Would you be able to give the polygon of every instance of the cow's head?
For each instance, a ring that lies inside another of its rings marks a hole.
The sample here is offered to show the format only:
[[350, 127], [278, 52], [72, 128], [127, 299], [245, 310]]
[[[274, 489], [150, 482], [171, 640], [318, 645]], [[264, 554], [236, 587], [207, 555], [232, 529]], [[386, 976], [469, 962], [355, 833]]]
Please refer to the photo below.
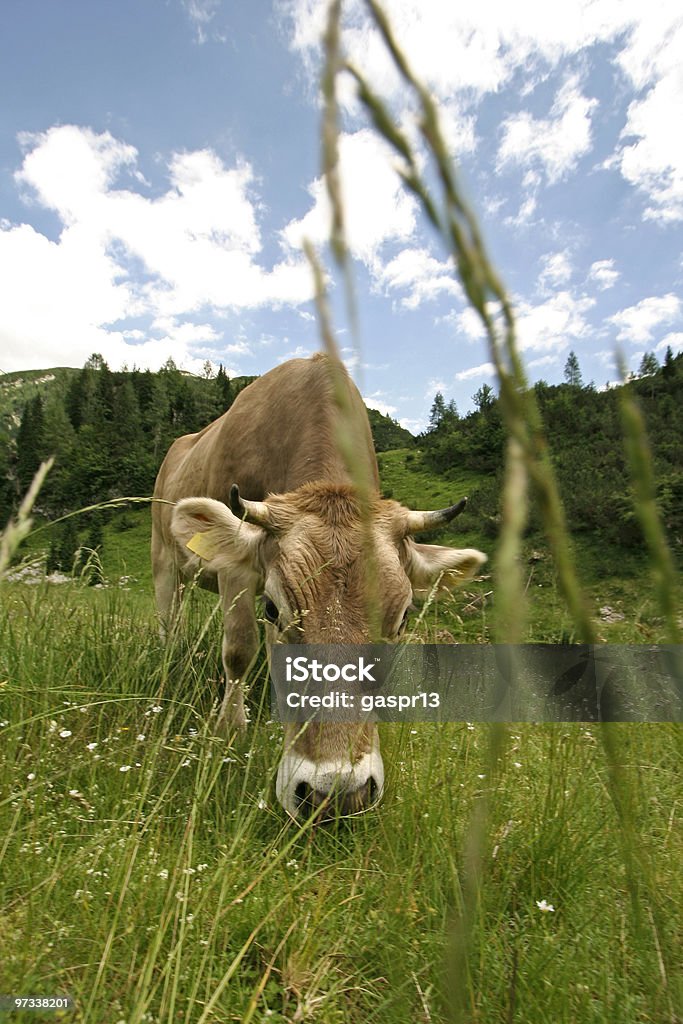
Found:
[[[247, 501], [232, 487], [230, 506], [207, 498], [182, 499], [175, 508], [171, 527], [178, 542], [192, 547], [209, 570], [218, 573], [257, 573], [263, 595], [268, 647], [273, 643], [359, 644], [375, 640], [394, 641], [404, 629], [414, 592], [428, 590], [439, 577], [447, 584], [456, 584], [474, 576], [487, 557], [477, 550], [416, 543], [411, 536], [449, 522], [464, 507], [464, 502], [439, 512], [411, 512], [395, 502], [376, 498], [365, 514], [352, 488], [344, 485], [308, 484], [290, 493], [269, 496], [265, 501]], [[383, 792], [384, 771], [375, 724], [310, 723], [304, 726], [289, 724], [285, 727], [285, 745], [275, 787], [282, 806], [293, 816], [311, 811], [333, 800], [342, 813], [361, 811], [377, 801]]]

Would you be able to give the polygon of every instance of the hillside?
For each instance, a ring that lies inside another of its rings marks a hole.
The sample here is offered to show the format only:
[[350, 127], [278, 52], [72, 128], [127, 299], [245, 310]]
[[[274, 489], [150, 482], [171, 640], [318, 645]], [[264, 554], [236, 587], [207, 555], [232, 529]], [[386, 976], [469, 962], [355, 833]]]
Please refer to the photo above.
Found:
[[[170, 363], [158, 374], [136, 371], [117, 373], [91, 361], [81, 371], [61, 368], [0, 377], [0, 417], [5, 433], [0, 445], [2, 476], [0, 508], [6, 518], [42, 457], [56, 450], [57, 463], [39, 500], [44, 521], [121, 495], [150, 495], [159, 463], [174, 437], [195, 430], [219, 414], [253, 378], [197, 378], [181, 373]], [[639, 594], [649, 591], [643, 536], [633, 512], [619, 410], [620, 388], [601, 393], [576, 383], [552, 387], [541, 382], [535, 388], [574, 541], [579, 572], [593, 589], [595, 612], [606, 605], [642, 624], [643, 636], [651, 636], [657, 620]], [[414, 508], [442, 508], [467, 494], [470, 503], [451, 531], [429, 539], [479, 548], [493, 555], [498, 531], [505, 432], [496, 395], [481, 388], [479, 409], [463, 417], [446, 405], [427, 433], [416, 439], [391, 419], [369, 409], [384, 495]], [[106, 578], [134, 577], [130, 585], [150, 593], [149, 511], [133, 505], [125, 511], [84, 513], [35, 535], [28, 550], [47, 554], [49, 569], [70, 572], [79, 546], [100, 550]], [[627, 383], [643, 410], [654, 455], [657, 499], [675, 557], [682, 558], [683, 544], [683, 357], [677, 356], [652, 373]], [[529, 578], [539, 597], [536, 635], [561, 636], [563, 614], [554, 583], [554, 573], [533, 501], [526, 538]]]
[[[629, 392], [642, 411], [653, 457], [656, 499], [672, 548], [683, 555], [683, 353], [675, 357], [668, 351], [664, 364], [625, 384], [602, 392], [578, 382], [552, 386], [542, 381], [533, 386], [545, 429], [545, 435], [571, 532], [626, 551], [644, 551], [643, 534], [634, 513], [621, 410], [621, 396]], [[485, 475], [485, 482], [473, 493], [467, 515], [476, 514], [489, 537], [497, 537], [506, 433], [498, 400], [490, 388], [485, 384], [475, 396], [479, 408], [462, 418], [440, 403], [440, 414], [434, 418], [432, 429], [419, 440], [423, 464], [432, 473], [454, 481], [466, 469]], [[540, 530], [540, 516], [533, 495], [528, 531], [531, 536]]]

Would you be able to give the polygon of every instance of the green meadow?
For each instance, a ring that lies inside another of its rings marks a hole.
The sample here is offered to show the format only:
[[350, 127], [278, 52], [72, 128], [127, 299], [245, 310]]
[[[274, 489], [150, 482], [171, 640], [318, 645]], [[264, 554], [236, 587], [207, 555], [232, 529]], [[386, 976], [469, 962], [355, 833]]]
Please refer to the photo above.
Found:
[[[681, 904], [680, 731], [676, 726], [417, 724], [380, 727], [387, 776], [384, 802], [372, 812], [327, 826], [289, 821], [274, 797], [282, 728], [271, 720], [263, 665], [253, 679], [249, 699], [251, 723], [247, 737], [230, 741], [213, 736], [209, 717], [220, 688], [220, 633], [215, 598], [196, 593], [187, 604], [184, 635], [166, 648], [158, 641], [148, 562], [149, 512], [125, 512], [127, 529], [106, 526], [102, 559], [107, 585], [4, 583], [0, 616], [0, 957], [3, 995], [71, 995], [76, 1008], [66, 1016], [12, 1013], [9, 1020], [66, 1020], [102, 1024], [233, 1022], [513, 1022], [672, 1022], [677, 1019], [678, 913]], [[600, 625], [602, 640], [642, 643], [664, 639], [645, 565], [627, 566], [622, 579], [607, 578], [596, 554], [580, 547], [577, 559], [595, 569], [587, 588], [599, 622], [600, 607], [620, 608], [624, 618]], [[487, 576], [413, 614], [411, 641], [490, 641], [492, 581]], [[529, 639], [558, 642], [571, 633], [546, 551], [528, 551]], [[444, 505], [477, 481], [427, 479], [406, 451], [381, 454], [384, 490], [409, 503]], [[451, 542], [487, 548], [486, 538], [454, 528]], [[35, 555], [49, 544], [49, 530], [34, 534], [29, 546]]]

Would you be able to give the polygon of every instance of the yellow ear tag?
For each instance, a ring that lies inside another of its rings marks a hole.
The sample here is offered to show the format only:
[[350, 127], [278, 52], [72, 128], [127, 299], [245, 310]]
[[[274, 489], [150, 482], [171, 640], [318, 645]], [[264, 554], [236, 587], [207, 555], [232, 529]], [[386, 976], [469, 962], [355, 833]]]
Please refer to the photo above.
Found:
[[210, 560], [216, 552], [216, 543], [211, 537], [209, 532], [198, 532], [192, 536], [190, 540], [186, 543], [186, 547], [193, 552], [206, 560]]

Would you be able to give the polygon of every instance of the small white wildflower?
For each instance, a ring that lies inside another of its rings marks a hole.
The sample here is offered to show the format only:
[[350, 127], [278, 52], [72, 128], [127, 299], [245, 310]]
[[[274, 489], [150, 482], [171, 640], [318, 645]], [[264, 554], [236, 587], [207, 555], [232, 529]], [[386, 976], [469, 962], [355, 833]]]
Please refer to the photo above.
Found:
[[410, 729], [410, 734], [413, 735], [417, 735], [417, 730], [413, 729], [411, 731]]
[[29, 772], [31, 773], [28, 773], [27, 778], [30, 782], [31, 781], [35, 780], [36, 776], [37, 775], [33, 772]]
[[188, 914], [187, 914], [185, 919], [187, 923], [191, 923], [194, 919], [194, 914], [190, 913]]
[[293, 859], [288, 861], [287, 860], [286, 867], [289, 868], [293, 868], [294, 870], [298, 870], [298, 865], [297, 860]]
[[87, 744], [86, 747], [89, 751], [93, 751], [97, 746], [99, 744], [95, 741], [94, 741]]
[[198, 872], [202, 872], [208, 868], [208, 864], [206, 863], [202, 863], [197, 865], [197, 870]]
[[257, 806], [259, 810], [263, 810], [267, 809], [267, 804], [265, 800], [261, 799], [259, 799]]
[[188, 867], [182, 870], [185, 875], [192, 875], [196, 873], [196, 869], [193, 867]]
[[139, 733], [136, 738], [138, 742], [144, 742], [146, 738], [144, 733]]
[[185, 902], [185, 894], [181, 891], [177, 891], [175, 895], [177, 900], [180, 902]]
[[523, 763], [516, 761], [514, 763], [513, 761], [513, 766], [517, 768], [521, 768]]
[[166, 868], [162, 869], [158, 872], [158, 877], [162, 878], [163, 879], [168, 879], [169, 871]]
[[131, 766], [129, 765], [124, 765], [119, 768], [120, 773], [125, 773], [131, 770]]
[[62, 738], [66, 738], [71, 737], [72, 733], [69, 729], [64, 729], [60, 731], [59, 736]]
[[75, 789], [71, 789], [70, 791], [69, 789], [69, 795], [72, 797], [77, 797], [81, 795], [79, 791]]
[[485, 779], [487, 775], [483, 774], [478, 774], [477, 778], [478, 777], [481, 780]]
[[548, 903], [545, 899], [540, 900], [536, 900], [536, 904], [539, 910], [544, 913], [551, 913], [556, 911], [553, 905]]

